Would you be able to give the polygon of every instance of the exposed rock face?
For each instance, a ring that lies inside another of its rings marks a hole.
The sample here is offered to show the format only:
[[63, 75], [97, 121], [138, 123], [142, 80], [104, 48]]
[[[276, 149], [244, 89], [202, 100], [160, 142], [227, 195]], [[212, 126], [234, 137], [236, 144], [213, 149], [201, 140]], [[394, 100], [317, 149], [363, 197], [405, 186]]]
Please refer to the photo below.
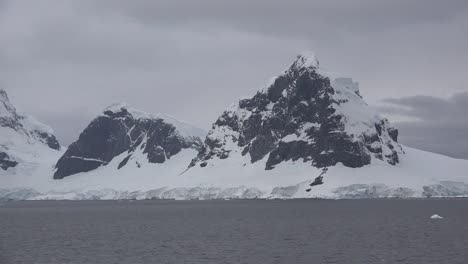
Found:
[[102, 115], [93, 120], [90, 124], [81, 134], [78, 140], [71, 145], [56, 165], [56, 171], [53, 179], [60, 179], [81, 172], [87, 172], [108, 164], [112, 160], [126, 151], [127, 155], [119, 162], [117, 170], [127, 165], [135, 153], [143, 153], [149, 163], [163, 163], [168, 159], [177, 154], [183, 149], [190, 148], [200, 149], [202, 145], [201, 136], [205, 133], [188, 125], [162, 115], [149, 115], [137, 110], [131, 109], [122, 103], [110, 107], [104, 111]]
[[349, 167], [361, 167], [370, 163], [373, 157], [393, 165], [397, 164], [402, 150], [397, 142], [398, 132], [386, 119], [380, 117], [368, 107], [360, 95], [358, 85], [349, 78], [334, 78], [320, 71], [317, 59], [311, 54], [297, 56], [293, 64], [266, 89], [258, 92], [251, 98], [241, 100], [222, 114], [214, 124], [205, 140], [205, 147], [192, 162], [191, 166], [199, 165], [205, 167], [216, 159], [228, 159], [233, 152], [240, 152], [243, 156], [249, 155], [251, 164], [266, 158], [266, 169], [269, 170], [284, 161], [300, 159], [317, 167], [325, 167], [332, 166], [340, 162]]
[[36, 140], [41, 142], [47, 145], [51, 148], [56, 150], [60, 149], [60, 145], [53, 133], [51, 128], [39, 122], [30, 116], [24, 115], [17, 112], [15, 108], [10, 102], [7, 94], [4, 90], [0, 90], [0, 127], [13, 129], [15, 131], [28, 137], [32, 140]]
[[15, 107], [11, 103], [6, 92], [4, 90], [0, 90], [0, 166], [4, 171], [19, 164], [16, 155], [11, 153], [11, 149], [21, 149], [24, 151], [28, 152], [28, 148], [34, 149], [34, 144], [43, 144], [54, 150], [60, 150], [60, 145], [55, 137], [51, 128], [39, 122], [30, 116], [18, 113]]
[[0, 152], [0, 168], [3, 168], [1, 169], [6, 170], [11, 167], [16, 167], [18, 163], [18, 162], [11, 160], [7, 153], [3, 152]]

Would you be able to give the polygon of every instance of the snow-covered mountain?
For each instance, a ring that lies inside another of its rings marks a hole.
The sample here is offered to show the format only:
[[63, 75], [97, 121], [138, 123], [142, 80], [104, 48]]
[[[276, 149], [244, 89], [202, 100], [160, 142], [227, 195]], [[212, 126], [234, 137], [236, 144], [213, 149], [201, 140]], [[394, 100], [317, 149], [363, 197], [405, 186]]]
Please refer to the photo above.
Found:
[[298, 56], [291, 66], [266, 89], [259, 91], [254, 97], [241, 100], [223, 113], [214, 124], [205, 141], [206, 146], [193, 162], [192, 166], [198, 164], [202, 167], [215, 166], [219, 159], [229, 159], [232, 154], [239, 153], [243, 156], [247, 156], [251, 164], [266, 158], [265, 169], [270, 170], [282, 162], [301, 160], [317, 167], [327, 167], [341, 163], [349, 167], [361, 167], [371, 163], [371, 158], [383, 160], [392, 165], [397, 164], [403, 152], [397, 141], [398, 131], [386, 119], [381, 117], [366, 104], [359, 92], [358, 84], [350, 78], [333, 78], [320, 70], [318, 61], [313, 54], [308, 53]]
[[[292, 198], [305, 198], [310, 197], [333, 198], [412, 197], [437, 196], [468, 196], [468, 161], [455, 159], [402, 146], [398, 142], [398, 130], [372, 108], [367, 105], [359, 91], [358, 83], [349, 78], [321, 70], [318, 60], [312, 53], [307, 52], [298, 56], [292, 64], [266, 88], [257, 92], [253, 97], [239, 100], [223, 113], [213, 125], [205, 140], [205, 146], [191, 163], [190, 168], [183, 176], [195, 180], [203, 186], [229, 186], [244, 185], [262, 190], [263, 197]], [[208, 196], [213, 194], [206, 190]]]
[[358, 84], [352, 79], [323, 71], [313, 53], [306, 53], [301, 55], [279, 76], [268, 86], [251, 97], [239, 101], [226, 110], [215, 122], [208, 133], [164, 115], [151, 115], [120, 104], [107, 108], [87, 127], [61, 158], [42, 166], [43, 170], [15, 177], [4, 177], [0, 172], [0, 199], [77, 199], [216, 199], [239, 198], [350, 198], [421, 197], [438, 196], [443, 197], [468, 196], [468, 161], [455, 159], [406, 147], [398, 143], [398, 130], [366, 104], [359, 91]]
[[[109, 166], [118, 171], [127, 165], [135, 168], [134, 173], [139, 174], [138, 168], [149, 163], [162, 164], [185, 149], [199, 150], [202, 145], [201, 139], [206, 133], [202, 130], [164, 115], [151, 115], [135, 109], [130, 108], [124, 104], [115, 104], [105, 109], [102, 114], [93, 120], [90, 124], [81, 134], [76, 142], [72, 143], [56, 165], [55, 179], [61, 179], [74, 174], [91, 171], [103, 166]], [[116, 167], [114, 163], [119, 163]]]
[[12, 176], [26, 167], [36, 166], [34, 164], [42, 163], [42, 156], [46, 156], [58, 154], [60, 149], [60, 145], [55, 137], [52, 129], [36, 120], [32, 117], [18, 112], [9, 99], [6, 91], [0, 89], [0, 167], [4, 174], [8, 174]]

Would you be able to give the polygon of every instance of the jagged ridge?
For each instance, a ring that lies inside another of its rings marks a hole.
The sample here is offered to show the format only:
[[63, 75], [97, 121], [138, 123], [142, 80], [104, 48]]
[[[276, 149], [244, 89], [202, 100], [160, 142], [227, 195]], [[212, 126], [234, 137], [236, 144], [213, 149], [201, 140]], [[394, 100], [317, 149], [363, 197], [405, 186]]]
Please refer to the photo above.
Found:
[[44, 144], [50, 148], [56, 150], [60, 150], [60, 145], [53, 133], [53, 130], [49, 127], [39, 122], [30, 116], [18, 113], [15, 107], [11, 103], [5, 90], [0, 89], [0, 167], [4, 170], [18, 165], [18, 161], [16, 157], [10, 153], [10, 149], [20, 146], [27, 148], [32, 147], [35, 143]]
[[[193, 148], [198, 149], [202, 146], [201, 136], [203, 132], [188, 125], [163, 115], [150, 115], [141, 111], [129, 108], [124, 104], [116, 104], [105, 109], [103, 114], [94, 119], [86, 129], [80, 135], [78, 141], [74, 142], [56, 164], [56, 171], [53, 179], [60, 179], [77, 173], [90, 171], [107, 164], [116, 157], [125, 152], [129, 154], [120, 161], [117, 169], [123, 168], [132, 159], [135, 153], [144, 154], [148, 163], [162, 163], [186, 148]], [[139, 167], [141, 161], [135, 158], [135, 163]]]

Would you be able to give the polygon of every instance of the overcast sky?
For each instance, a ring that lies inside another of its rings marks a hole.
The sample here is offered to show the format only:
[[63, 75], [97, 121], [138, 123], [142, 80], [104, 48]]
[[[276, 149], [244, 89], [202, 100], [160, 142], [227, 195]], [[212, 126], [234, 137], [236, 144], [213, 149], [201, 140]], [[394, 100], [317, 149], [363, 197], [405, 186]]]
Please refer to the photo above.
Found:
[[293, 61], [296, 54], [304, 50], [314, 50], [325, 69], [351, 76], [360, 83], [362, 94], [369, 103], [377, 106], [384, 105], [382, 111], [392, 117], [401, 131], [401, 141], [406, 144], [454, 156], [468, 158], [468, 117], [468, 100], [458, 101], [456, 94], [466, 99], [468, 62], [468, 0], [319, 0], [239, 0], [233, 1], [211, 0], [146, 0], [99, 0], [0, 0], [0, 86], [6, 89], [15, 105], [53, 127], [62, 143], [66, 145], [73, 141], [93, 117], [109, 104], [122, 101], [145, 111], [165, 113], [207, 129], [222, 111], [239, 97], [253, 94]]

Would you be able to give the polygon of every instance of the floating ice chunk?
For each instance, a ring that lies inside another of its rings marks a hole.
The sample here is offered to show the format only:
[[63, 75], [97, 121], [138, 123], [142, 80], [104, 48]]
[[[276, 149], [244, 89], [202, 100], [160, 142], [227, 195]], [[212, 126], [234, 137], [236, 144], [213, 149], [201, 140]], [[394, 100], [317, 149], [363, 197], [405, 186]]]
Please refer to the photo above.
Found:
[[429, 218], [433, 219], [443, 219], [443, 217], [437, 214], [435, 214]]

